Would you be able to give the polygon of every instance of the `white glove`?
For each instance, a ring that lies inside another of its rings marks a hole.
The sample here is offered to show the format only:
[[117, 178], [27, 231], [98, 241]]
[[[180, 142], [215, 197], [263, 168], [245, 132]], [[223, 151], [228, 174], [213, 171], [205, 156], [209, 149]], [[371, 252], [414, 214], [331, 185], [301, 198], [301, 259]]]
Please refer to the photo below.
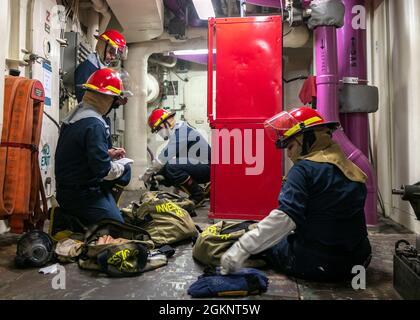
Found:
[[248, 259], [250, 255], [247, 251], [243, 249], [239, 241], [237, 241], [224, 253], [221, 259], [221, 274], [223, 275], [234, 272], [241, 268], [244, 262]]
[[257, 224], [256, 228], [245, 233], [221, 258], [221, 273], [225, 274], [233, 272], [239, 269], [250, 255], [259, 253], [271, 247], [280, 241], [284, 237], [296, 228], [294, 221], [286, 214], [278, 209], [273, 209], [270, 214]]
[[145, 184], [148, 183], [152, 176], [158, 172], [165, 166], [158, 161], [154, 160], [151, 167], [147, 169], [143, 175], [138, 178], [143, 181]]
[[145, 184], [149, 182], [149, 181], [153, 175], [154, 174], [155, 174], [154, 170], [151, 169], [153, 168], [148, 168], [145, 173], [141, 176], [140, 175], [139, 179], [142, 180]]
[[111, 168], [106, 177], [104, 177], [104, 180], [112, 181], [117, 179], [123, 175], [125, 168], [122, 164], [111, 161]]
[[294, 222], [287, 214], [280, 210], [274, 209], [262, 220], [257, 224], [256, 228], [251, 230], [246, 233], [238, 240], [241, 244], [241, 247], [252, 255], [257, 254], [273, 246], [279, 242], [292, 231], [296, 229], [296, 225]]

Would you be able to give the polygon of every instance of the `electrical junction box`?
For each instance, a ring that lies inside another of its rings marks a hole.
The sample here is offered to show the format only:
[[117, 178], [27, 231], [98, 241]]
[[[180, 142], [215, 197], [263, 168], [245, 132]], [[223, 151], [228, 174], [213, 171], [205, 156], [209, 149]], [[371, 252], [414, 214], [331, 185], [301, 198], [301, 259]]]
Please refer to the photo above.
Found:
[[63, 51], [62, 63], [63, 77], [63, 81], [64, 85], [70, 92], [75, 93], [74, 73], [78, 65], [87, 59], [87, 57], [92, 51], [89, 45], [83, 41], [81, 35], [75, 32], [65, 32], [65, 38], [67, 39], [68, 45]]

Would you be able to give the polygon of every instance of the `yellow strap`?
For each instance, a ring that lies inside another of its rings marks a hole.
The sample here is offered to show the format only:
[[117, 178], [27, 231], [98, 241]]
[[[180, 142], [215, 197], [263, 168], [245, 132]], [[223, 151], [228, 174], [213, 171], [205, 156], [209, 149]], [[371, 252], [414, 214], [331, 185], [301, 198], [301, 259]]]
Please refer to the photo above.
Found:
[[323, 120], [319, 117], [315, 116], [306, 120], [295, 125], [284, 133], [285, 138], [286, 137], [289, 137], [296, 133], [296, 132], [300, 131], [302, 122], [303, 123], [305, 127], [306, 126], [310, 125], [318, 121]]
[[119, 47], [112, 39], [105, 35], [102, 35], [102, 38], [106, 41], [107, 41], [114, 47], [118, 49]]
[[100, 89], [96, 86], [92, 84], [86, 83], [87, 84], [83, 84], [83, 87], [96, 90]]
[[218, 296], [246, 296], [248, 295], [248, 291], [225, 291], [224, 292], [220, 292], [219, 291]]
[[119, 95], [121, 94], [121, 90], [118, 89], [110, 85], [109, 85], [105, 88]]
[[52, 236], [53, 236], [52, 233], [52, 228], [54, 221], [55, 215], [55, 211], [56, 207], [52, 207], [51, 210], [50, 216], [49, 219], [50, 217], [49, 228], [49, 235]]
[[[110, 91], [119, 95], [121, 94], [121, 90], [118, 89], [110, 85], [104, 88]], [[86, 88], [92, 89], [97, 91], [97, 90], [101, 89], [100, 88], [92, 84], [87, 83], [83, 85]]]
[[165, 114], [161, 116], [161, 118], [157, 120], [153, 126], [155, 128], [161, 124], [170, 114], [171, 113], [165, 113]]

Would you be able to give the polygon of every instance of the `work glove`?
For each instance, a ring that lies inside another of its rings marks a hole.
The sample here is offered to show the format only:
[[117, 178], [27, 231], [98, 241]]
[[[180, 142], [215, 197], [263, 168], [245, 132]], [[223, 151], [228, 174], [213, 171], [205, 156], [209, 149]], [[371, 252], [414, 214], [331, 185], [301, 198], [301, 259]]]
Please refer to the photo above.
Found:
[[153, 175], [154, 175], [162, 169], [164, 165], [162, 164], [158, 161], [154, 160], [151, 167], [147, 169], [145, 173], [141, 176], [138, 178], [146, 184], [149, 183], [150, 180]]
[[233, 272], [238, 270], [249, 256], [257, 254], [273, 246], [281, 241], [286, 236], [296, 228], [296, 224], [294, 222], [287, 214], [280, 210], [275, 209], [270, 212], [270, 214], [257, 224], [255, 228], [247, 232], [222, 256], [221, 261], [222, 271], [225, 274]]
[[148, 184], [151, 178], [155, 173], [153, 169], [152, 168], [148, 168], [145, 173], [141, 176], [138, 178], [146, 184]]
[[241, 268], [245, 261], [249, 258], [250, 254], [244, 249], [239, 241], [236, 241], [223, 255], [221, 259], [221, 274], [224, 275], [237, 271]]

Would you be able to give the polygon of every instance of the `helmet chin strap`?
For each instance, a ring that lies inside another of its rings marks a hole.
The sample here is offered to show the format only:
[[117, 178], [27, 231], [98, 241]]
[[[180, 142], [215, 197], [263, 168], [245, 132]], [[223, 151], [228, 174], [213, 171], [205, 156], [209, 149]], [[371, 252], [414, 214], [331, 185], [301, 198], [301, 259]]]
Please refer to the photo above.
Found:
[[106, 59], [107, 50], [109, 45], [107, 41], [103, 51], [102, 63], [107, 66], [111, 65], [110, 64], [110, 62], [107, 62]]
[[311, 148], [314, 143], [316, 139], [316, 138], [315, 134], [313, 130], [310, 130], [303, 133], [303, 139], [301, 156], [305, 156], [306, 155], [310, 152]]
[[118, 109], [121, 104], [119, 102], [119, 97], [114, 97], [113, 101], [108, 111], [106, 112], [105, 116], [106, 116], [114, 109]]

